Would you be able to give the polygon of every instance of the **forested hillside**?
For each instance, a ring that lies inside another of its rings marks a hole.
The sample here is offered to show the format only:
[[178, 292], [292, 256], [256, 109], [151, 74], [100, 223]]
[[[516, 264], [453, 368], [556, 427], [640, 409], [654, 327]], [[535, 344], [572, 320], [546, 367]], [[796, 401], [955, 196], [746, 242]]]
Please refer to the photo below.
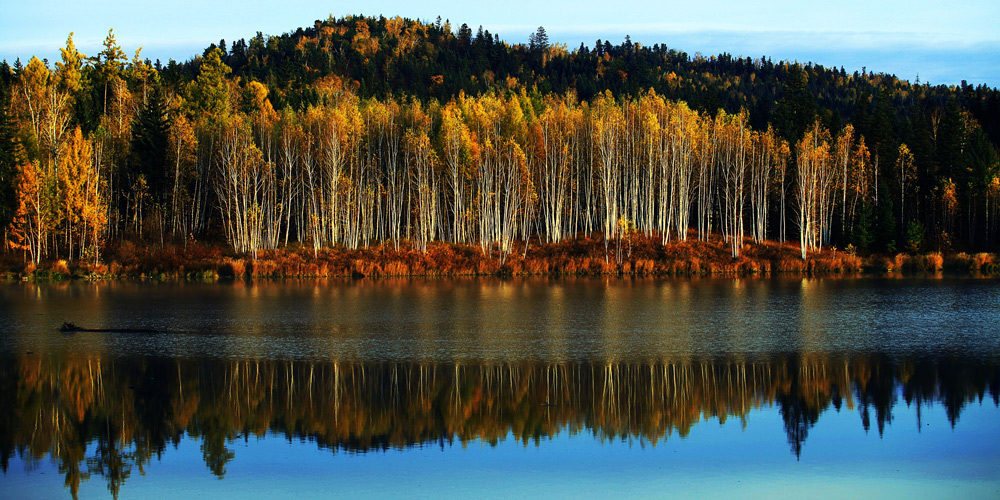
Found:
[[524, 44], [510, 45], [488, 31], [395, 18], [350, 17], [323, 21], [288, 34], [213, 44], [200, 56], [182, 63], [144, 60], [139, 49], [129, 58], [110, 32], [100, 54], [79, 54], [70, 35], [60, 61], [51, 64], [37, 59], [0, 66], [0, 224], [4, 229], [5, 252], [36, 264], [48, 259], [99, 261], [107, 243], [125, 241], [162, 245], [225, 241], [241, 254], [298, 244], [313, 249], [411, 245], [421, 250], [436, 241], [473, 245], [501, 259], [519, 242], [553, 243], [582, 236], [601, 238], [608, 259], [621, 259], [621, 241], [637, 234], [666, 243], [721, 235], [736, 258], [749, 240], [799, 241], [802, 255], [831, 246], [867, 252], [996, 250], [1000, 204], [1000, 96], [995, 88], [912, 83], [889, 75], [732, 56], [693, 57], [660, 44], [596, 42], [573, 49], [550, 43], [542, 27]]

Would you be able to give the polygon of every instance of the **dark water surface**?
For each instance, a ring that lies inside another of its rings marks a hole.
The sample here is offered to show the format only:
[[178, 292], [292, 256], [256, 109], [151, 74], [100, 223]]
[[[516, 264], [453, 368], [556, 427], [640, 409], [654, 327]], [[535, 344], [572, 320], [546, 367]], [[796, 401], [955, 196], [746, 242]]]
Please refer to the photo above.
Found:
[[[189, 495], [212, 498], [453, 497], [797, 497], [996, 498], [1000, 493], [1000, 286], [997, 280], [945, 279], [462, 280], [311, 281], [213, 284], [7, 284], [0, 287], [0, 498], [148, 498]], [[65, 320], [87, 328], [153, 330], [62, 334], [57, 329]]]

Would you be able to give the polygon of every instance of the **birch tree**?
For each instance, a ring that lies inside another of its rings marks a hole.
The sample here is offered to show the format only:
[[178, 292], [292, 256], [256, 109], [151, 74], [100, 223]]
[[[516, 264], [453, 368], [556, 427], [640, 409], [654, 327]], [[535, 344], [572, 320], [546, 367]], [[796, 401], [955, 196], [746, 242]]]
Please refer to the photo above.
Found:
[[801, 257], [805, 259], [809, 250], [822, 250], [822, 243], [824, 216], [830, 183], [830, 155], [829, 132], [816, 121], [797, 144], [797, 156], [798, 164], [796, 190], [798, 205], [798, 223], [800, 238]]

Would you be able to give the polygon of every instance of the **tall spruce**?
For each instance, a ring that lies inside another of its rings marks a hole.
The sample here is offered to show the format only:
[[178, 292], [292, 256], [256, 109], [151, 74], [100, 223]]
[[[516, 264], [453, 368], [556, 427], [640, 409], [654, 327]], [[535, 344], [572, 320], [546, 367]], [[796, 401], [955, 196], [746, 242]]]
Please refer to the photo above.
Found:
[[153, 91], [146, 106], [140, 109], [133, 123], [131, 147], [132, 151], [132, 167], [133, 182], [140, 176], [144, 179], [155, 202], [162, 203], [165, 199], [169, 186], [167, 174], [168, 170], [167, 165], [170, 125], [165, 105], [159, 91]]
[[19, 146], [17, 136], [17, 126], [10, 111], [11, 95], [11, 87], [4, 85], [0, 85], [0, 226], [5, 234], [13, 219], [17, 204], [17, 183], [19, 155]]
[[802, 137], [808, 127], [812, 125], [816, 114], [816, 103], [807, 86], [807, 76], [802, 66], [796, 63], [788, 66], [787, 78], [783, 87], [782, 96], [778, 102], [775, 117], [776, 124], [784, 139], [790, 143], [795, 143]]

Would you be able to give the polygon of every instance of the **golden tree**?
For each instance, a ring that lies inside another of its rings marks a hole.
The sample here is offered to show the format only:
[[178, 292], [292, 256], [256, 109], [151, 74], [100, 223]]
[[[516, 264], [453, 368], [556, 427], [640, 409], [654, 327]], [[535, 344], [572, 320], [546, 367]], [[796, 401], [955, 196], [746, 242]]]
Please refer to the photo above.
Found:
[[40, 167], [37, 160], [22, 163], [19, 167], [17, 186], [18, 199], [17, 206], [11, 227], [11, 245], [16, 249], [26, 250], [33, 265], [37, 265], [44, 255], [49, 232], [55, 219], [53, 211], [51, 191], [45, 187], [51, 184], [50, 179]]

